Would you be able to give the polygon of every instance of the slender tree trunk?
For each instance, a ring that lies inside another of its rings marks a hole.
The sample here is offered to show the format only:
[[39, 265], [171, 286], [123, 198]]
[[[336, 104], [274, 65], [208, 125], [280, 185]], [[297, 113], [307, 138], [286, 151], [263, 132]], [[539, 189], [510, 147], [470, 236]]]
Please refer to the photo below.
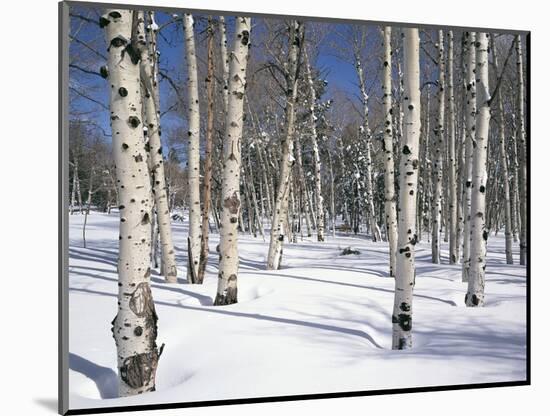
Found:
[[447, 138], [449, 158], [449, 167], [448, 171], [449, 187], [448, 210], [449, 208], [449, 222], [448, 226], [449, 232], [449, 264], [455, 264], [458, 258], [457, 249], [457, 195], [456, 172], [457, 165], [456, 160], [455, 142], [456, 138], [455, 131], [455, 114], [454, 75], [454, 35], [452, 29], [448, 33], [448, 63], [447, 61], [448, 75], [447, 83], [448, 93], [449, 127]]
[[162, 348], [158, 349], [156, 344], [157, 332], [157, 317], [150, 287], [150, 265], [152, 198], [150, 177], [143, 145], [143, 134], [141, 126], [140, 66], [135, 53], [127, 53], [136, 50], [132, 42], [135, 12], [125, 9], [110, 9], [101, 19], [101, 25], [106, 28], [107, 42], [110, 46], [108, 58], [112, 137], [118, 187], [120, 220], [118, 274], [118, 312], [112, 323], [112, 330], [117, 348], [119, 383], [119, 396], [129, 396], [155, 390], [155, 375]]
[[202, 224], [201, 246], [197, 279], [197, 283], [201, 284], [203, 283], [208, 257], [209, 248], [208, 244], [209, 236], [209, 223], [210, 211], [212, 172], [212, 148], [214, 125], [214, 61], [214, 33], [213, 29], [212, 18], [209, 16], [207, 31], [207, 75], [206, 79], [207, 99], [207, 123], [205, 144], [203, 191]]
[[335, 233], [336, 231], [336, 219], [335, 196], [335, 189], [334, 185], [335, 179], [333, 171], [333, 166], [332, 159], [330, 151], [327, 152], [329, 164], [330, 186], [330, 195], [331, 211], [331, 215], [332, 237], [336, 237]]
[[282, 150], [282, 155], [280, 165], [279, 185], [276, 198], [271, 230], [270, 243], [267, 261], [267, 270], [274, 270], [279, 269], [281, 264], [285, 229], [284, 224], [287, 218], [291, 175], [291, 170], [294, 163], [293, 150], [294, 145], [293, 141], [295, 113], [294, 109], [297, 95], [297, 76], [299, 56], [299, 51], [301, 47], [301, 23], [295, 20], [291, 21], [289, 44], [287, 80], [286, 105], [285, 109], [286, 133], [281, 144]]
[[194, 21], [191, 14], [185, 14], [184, 19], [184, 24], [186, 51], [188, 96], [188, 175], [189, 205], [188, 261], [187, 276], [188, 283], [198, 283], [198, 267], [200, 258], [201, 238], [200, 186], [200, 123], [199, 100], [197, 70], [197, 64], [195, 50]]
[[95, 174], [94, 168], [92, 168], [90, 174], [89, 181], [88, 194], [87, 199], [84, 219], [82, 232], [83, 234], [83, 248], [86, 248], [86, 233], [87, 219], [90, 212], [91, 203], [92, 199], [93, 192], [92, 187], [93, 189], [93, 182]]
[[523, 76], [523, 56], [521, 39], [521, 35], [516, 35], [516, 48], [518, 89], [517, 94], [517, 144], [519, 163], [518, 173], [519, 205], [519, 211], [521, 223], [520, 232], [520, 265], [526, 265], [527, 259], [527, 227], [528, 223], [527, 218], [527, 176], [526, 159], [527, 155], [526, 146], [525, 120], [524, 115], [524, 89], [525, 91]]
[[486, 208], [487, 156], [490, 115], [489, 99], [490, 101], [488, 66], [488, 33], [478, 32], [476, 43], [476, 87], [477, 109], [475, 144], [473, 154], [472, 185], [471, 218], [471, 251], [470, 255], [471, 259], [468, 284], [468, 289], [465, 299], [466, 306], [482, 306], [484, 302], [485, 270], [486, 258], [486, 246], [488, 235], [485, 225], [486, 215]]
[[385, 119], [383, 149], [384, 149], [384, 201], [386, 229], [387, 238], [389, 243], [390, 268], [389, 272], [390, 276], [395, 276], [396, 264], [397, 238], [397, 219], [396, 200], [394, 170], [393, 147], [392, 110], [392, 76], [391, 72], [392, 64], [391, 58], [392, 54], [391, 47], [391, 27], [387, 26], [383, 30], [383, 102]]
[[[152, 190], [156, 207], [157, 220], [160, 237], [162, 261], [162, 272], [167, 283], [177, 283], [177, 272], [174, 247], [172, 237], [171, 223], [164, 167], [164, 160], [160, 135], [160, 119], [158, 86], [156, 74], [152, 71], [156, 66], [156, 50], [151, 53], [147, 46], [145, 30], [144, 12], [137, 12], [138, 19], [137, 34], [137, 40], [140, 53], [140, 70], [142, 83], [145, 87], [143, 103], [148, 140], [146, 148], [148, 155], [147, 159], [152, 181]], [[156, 36], [156, 29], [151, 25], [147, 25], [152, 36]]]
[[444, 41], [443, 30], [438, 30], [438, 59], [439, 71], [438, 86], [439, 90], [438, 95], [438, 110], [436, 120], [436, 128], [434, 129], [435, 137], [435, 153], [433, 167], [433, 183], [434, 189], [433, 193], [432, 214], [432, 263], [440, 264], [440, 253], [441, 249], [440, 234], [442, 218], [442, 193], [444, 138], [445, 102], [445, 70]]
[[465, 75], [466, 80], [465, 115], [466, 128], [465, 149], [464, 188], [463, 209], [465, 222], [464, 224], [463, 247], [462, 281], [467, 282], [469, 278], [470, 260], [471, 209], [472, 183], [472, 169], [473, 145], [475, 140], [476, 128], [476, 81], [475, 77], [476, 59], [476, 49], [475, 51], [476, 36], [476, 32], [468, 32], [467, 39], [466, 67], [467, 71]]
[[314, 171], [315, 185], [317, 234], [317, 240], [321, 242], [324, 241], [324, 235], [325, 231], [324, 226], [324, 207], [321, 184], [321, 163], [317, 137], [315, 109], [315, 104], [317, 99], [313, 83], [308, 54], [305, 53], [306, 72], [309, 88], [310, 107], [309, 109], [310, 113], [311, 137], [313, 153]]
[[[506, 144], [504, 109], [500, 87], [497, 91], [498, 121], [499, 145], [500, 167], [500, 177], [504, 179], [502, 181], [504, 197], [505, 229], [505, 246], [506, 260], [507, 264], [513, 264], [512, 243], [511, 207], [510, 198], [510, 188], [509, 181]], [[493, 62], [498, 74], [498, 57], [494, 47], [492, 48], [493, 56]]]
[[364, 141], [366, 150], [365, 154], [366, 158], [366, 169], [365, 173], [366, 193], [367, 193], [366, 198], [367, 210], [369, 218], [371, 235], [374, 242], [381, 240], [380, 230], [376, 222], [376, 217], [373, 198], [372, 167], [372, 161], [370, 145], [372, 135], [369, 126], [369, 120], [368, 95], [364, 80], [364, 75], [359, 54], [357, 50], [355, 53], [355, 65], [362, 99], [363, 113], [362, 125], [360, 127], [360, 136]]
[[251, 25], [251, 18], [237, 17], [233, 50], [231, 54], [230, 63], [228, 109], [225, 125], [224, 150], [223, 154], [224, 168], [222, 182], [222, 195], [223, 207], [220, 232], [220, 259], [217, 291], [214, 305], [224, 305], [237, 303], [237, 280], [239, 264], [238, 249], [238, 217], [241, 210], [240, 185], [241, 157], [241, 142], [244, 118], [243, 117], [244, 94], [246, 83], [246, 74]]
[[412, 312], [413, 290], [415, 279], [415, 246], [417, 239], [415, 223], [416, 211], [416, 198], [418, 175], [419, 140], [421, 125], [420, 121], [421, 109], [420, 94], [419, 43], [418, 29], [407, 28], [403, 30], [404, 60], [404, 84], [405, 94], [403, 98], [404, 120], [404, 131], [402, 143], [399, 175], [400, 179], [399, 196], [400, 206], [397, 260], [396, 265], [394, 306], [392, 318], [393, 328], [392, 349], [412, 349]]

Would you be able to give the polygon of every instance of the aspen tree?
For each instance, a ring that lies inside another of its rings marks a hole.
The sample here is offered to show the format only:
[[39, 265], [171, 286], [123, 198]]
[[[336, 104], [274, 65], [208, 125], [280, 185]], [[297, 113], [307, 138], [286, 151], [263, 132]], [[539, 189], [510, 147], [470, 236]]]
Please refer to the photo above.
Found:
[[406, 28], [403, 31], [404, 61], [404, 90], [403, 105], [404, 117], [402, 142], [400, 148], [401, 153], [399, 176], [400, 183], [399, 192], [399, 206], [398, 246], [396, 266], [394, 303], [392, 319], [393, 326], [392, 337], [392, 349], [412, 349], [412, 316], [413, 290], [415, 278], [415, 245], [417, 241], [417, 234], [415, 222], [416, 214], [416, 195], [418, 182], [419, 150], [419, 141], [421, 126], [420, 78], [419, 61], [419, 38], [418, 29]]
[[486, 258], [486, 246], [488, 234], [485, 223], [486, 213], [487, 157], [490, 114], [490, 99], [488, 65], [488, 33], [478, 32], [476, 42], [476, 67], [475, 71], [476, 81], [476, 102], [477, 108], [475, 141], [473, 150], [472, 173], [472, 188], [470, 238], [471, 246], [470, 259], [471, 257], [468, 284], [468, 288], [465, 300], [466, 306], [482, 306], [484, 302], [485, 270]]
[[224, 117], [226, 116], [228, 109], [229, 87], [229, 73], [230, 67], [227, 49], [227, 36], [225, 18], [224, 16], [219, 16], [220, 43], [220, 47], [222, 70], [223, 97], [224, 109]]
[[449, 127], [447, 137], [449, 160], [448, 178], [449, 184], [449, 196], [448, 200], [449, 218], [449, 263], [454, 265], [457, 261], [457, 195], [456, 172], [457, 168], [455, 146], [455, 116], [456, 112], [455, 107], [454, 82], [454, 35], [452, 29], [448, 33], [448, 53], [447, 66], [448, 72], [447, 83], [448, 95]]
[[295, 159], [293, 155], [294, 145], [293, 137], [294, 131], [295, 107], [297, 92], [297, 83], [299, 63], [299, 51], [301, 51], [301, 41], [302, 23], [294, 19], [290, 24], [289, 39], [288, 68], [285, 75], [286, 79], [285, 133], [281, 145], [281, 156], [280, 165], [279, 182], [273, 214], [269, 249], [267, 259], [267, 270], [276, 270], [280, 268], [282, 259], [283, 245], [285, 234], [285, 224], [288, 215], [291, 172]]
[[519, 162], [518, 173], [519, 207], [519, 213], [521, 225], [519, 238], [520, 240], [520, 265], [526, 265], [527, 259], [527, 227], [528, 223], [527, 218], [527, 160], [526, 139], [524, 109], [524, 98], [525, 90], [523, 76], [523, 57], [521, 35], [516, 35], [516, 64], [518, 84], [517, 99], [517, 106], [516, 104], [517, 115], [516, 119], [517, 123], [517, 139], [516, 143]]
[[[500, 175], [503, 179], [502, 183], [504, 195], [505, 233], [505, 246], [506, 260], [507, 264], [513, 264], [512, 245], [512, 232], [511, 213], [510, 190], [510, 184], [508, 178], [508, 167], [506, 143], [505, 121], [504, 116], [504, 109], [501, 90], [499, 87], [497, 90], [497, 99], [498, 119], [497, 117], [499, 140], [500, 171]], [[498, 58], [494, 44], [494, 38], [492, 51], [493, 53], [493, 63], [498, 73]]]
[[200, 118], [197, 67], [197, 62], [195, 50], [194, 21], [192, 14], [185, 14], [184, 19], [184, 26], [186, 50], [188, 96], [188, 143], [187, 162], [188, 172], [187, 172], [189, 211], [188, 250], [188, 258], [187, 279], [189, 283], [198, 283], [198, 268], [200, 256], [201, 238], [200, 186]]
[[434, 130], [435, 138], [435, 147], [434, 145], [435, 154], [433, 162], [433, 186], [432, 219], [432, 263], [440, 264], [440, 254], [441, 248], [440, 235], [442, 216], [442, 191], [443, 173], [444, 131], [445, 109], [445, 68], [444, 41], [443, 30], [438, 30], [438, 65], [439, 69], [438, 84], [438, 109], [435, 122], [437, 123]]
[[240, 184], [241, 158], [241, 143], [244, 118], [243, 114], [244, 98], [246, 83], [246, 73], [249, 47], [250, 43], [251, 19], [244, 17], [236, 17], [236, 28], [233, 49], [230, 58], [228, 109], [226, 118], [223, 157], [222, 200], [222, 208], [220, 235], [220, 257], [217, 292], [214, 305], [224, 305], [237, 303], [237, 280], [239, 263], [238, 252], [238, 218], [241, 211]]
[[369, 218], [369, 223], [373, 241], [380, 241], [381, 237], [380, 230], [376, 222], [376, 217], [373, 196], [372, 171], [371, 143], [372, 135], [369, 125], [369, 118], [368, 95], [364, 77], [364, 73], [361, 62], [359, 51], [356, 46], [354, 51], [355, 65], [360, 90], [363, 109], [362, 120], [362, 124], [360, 127], [360, 138], [364, 141], [365, 145], [366, 168], [365, 171], [366, 197], [367, 211]]
[[157, 332], [157, 317], [150, 287], [150, 266], [152, 202], [151, 185], [142, 136], [139, 53], [133, 41], [134, 11], [110, 9], [100, 20], [100, 25], [106, 28], [110, 93], [111, 126], [119, 201], [120, 223], [118, 273], [118, 311], [112, 323], [112, 330], [117, 348], [117, 355], [120, 396], [128, 396], [155, 390], [155, 375], [162, 348], [158, 349], [156, 344]]
[[[137, 44], [140, 55], [140, 70], [142, 82], [144, 89], [144, 100], [143, 105], [146, 124], [148, 161], [152, 182], [152, 190], [156, 207], [157, 217], [157, 222], [160, 238], [162, 261], [162, 269], [166, 282], [171, 283], [177, 282], [177, 272], [173, 242], [164, 168], [164, 159], [160, 135], [160, 112], [158, 108], [158, 88], [157, 79], [153, 71], [156, 66], [156, 50], [150, 51], [147, 45], [145, 30], [144, 12], [136, 12], [137, 20]], [[149, 32], [155, 32], [156, 28], [149, 25]]]
[[310, 104], [309, 112], [311, 133], [311, 137], [313, 153], [315, 187], [316, 205], [316, 210], [317, 240], [321, 242], [324, 241], [324, 205], [321, 186], [321, 164], [320, 155], [317, 137], [316, 120], [315, 112], [316, 94], [313, 84], [308, 54], [305, 51], [306, 74], [309, 88]]
[[394, 277], [396, 268], [397, 234], [397, 223], [396, 200], [394, 171], [392, 117], [392, 88], [391, 31], [391, 27], [387, 26], [382, 30], [383, 42], [383, 101], [385, 122], [384, 123], [384, 139], [383, 143], [384, 155], [384, 201], [386, 230], [387, 238], [389, 243], [390, 265], [389, 275]]
[[205, 142], [204, 169], [203, 187], [202, 228], [200, 255], [197, 277], [197, 283], [201, 284], [203, 283], [208, 257], [209, 248], [208, 244], [209, 236], [209, 224], [212, 181], [212, 147], [214, 127], [214, 44], [214, 32], [212, 18], [209, 16], [207, 31], [207, 75], [206, 79], [207, 111], [207, 122]]
[[469, 278], [470, 258], [470, 240], [471, 206], [472, 184], [472, 162], [473, 144], [475, 140], [476, 122], [476, 82], [475, 78], [476, 56], [475, 41], [476, 43], [476, 32], [468, 32], [466, 42], [467, 42], [466, 65], [466, 94], [465, 98], [466, 102], [465, 115], [466, 130], [465, 145], [464, 180], [464, 190], [463, 207], [464, 223], [463, 246], [462, 281], [467, 282]]

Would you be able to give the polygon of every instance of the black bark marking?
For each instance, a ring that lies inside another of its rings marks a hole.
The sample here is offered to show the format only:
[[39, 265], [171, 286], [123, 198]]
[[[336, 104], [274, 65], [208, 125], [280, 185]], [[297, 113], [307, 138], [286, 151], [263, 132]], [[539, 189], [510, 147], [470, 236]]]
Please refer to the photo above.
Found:
[[238, 214], [240, 203], [239, 196], [236, 190], [233, 194], [231, 197], [225, 199], [224, 202], [224, 208], [227, 208], [231, 214], [235, 215]]
[[403, 148], [403, 154], [407, 155], [411, 153], [411, 152], [408, 146], [406, 145], [404, 145]]
[[151, 313], [150, 308], [154, 308], [151, 290], [148, 283], [143, 282], [138, 285], [136, 289], [131, 296], [129, 303], [129, 306], [133, 313], [139, 317], [143, 317]]
[[140, 122], [139, 118], [135, 116], [130, 116], [128, 120], [129, 123], [132, 128], [135, 128], [139, 126]]
[[120, 87], [118, 91], [120, 96], [122, 97], [126, 97], [128, 94], [128, 92], [126, 88], [122, 87]]
[[406, 313], [401, 313], [403, 314], [398, 314], [398, 316], [392, 315], [392, 323], [397, 324], [398, 324], [400, 328], [404, 331], [410, 331], [412, 327], [412, 318], [410, 314]]
[[108, 67], [105, 65], [104, 65], [100, 67], [100, 74], [104, 79], [108, 78], [109, 74]]
[[407, 302], [402, 302], [399, 307], [400, 309], [401, 310], [405, 312], [410, 312], [411, 308], [410, 304], [406, 303]]
[[141, 225], [146, 225], [150, 223], [150, 218], [149, 213], [145, 213], [142, 218], [141, 223]]
[[121, 379], [129, 386], [135, 389], [140, 388], [146, 385], [150, 382], [153, 372], [156, 368], [159, 356], [155, 350], [154, 352], [137, 354], [126, 358], [119, 370]]
[[249, 37], [250, 35], [249, 31], [243, 29], [242, 34], [241, 42], [243, 46], [247, 46], [249, 41]]

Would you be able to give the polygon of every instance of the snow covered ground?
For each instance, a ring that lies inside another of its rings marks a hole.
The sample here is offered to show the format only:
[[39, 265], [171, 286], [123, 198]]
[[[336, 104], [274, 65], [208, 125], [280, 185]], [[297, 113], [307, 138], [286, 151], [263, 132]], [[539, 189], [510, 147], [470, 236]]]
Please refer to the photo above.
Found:
[[[268, 242], [246, 235], [240, 235], [239, 304], [221, 307], [212, 306], [217, 280], [217, 234], [210, 238], [211, 256], [204, 285], [187, 285], [185, 280], [187, 228], [182, 222], [173, 224], [180, 280], [178, 284], [165, 284], [158, 274], [152, 274], [152, 287], [159, 320], [159, 344], [166, 343], [158, 368], [156, 392], [129, 398], [117, 398], [116, 354], [109, 324], [116, 313], [117, 276], [118, 214], [94, 213], [88, 218], [87, 249], [82, 248], [82, 215], [70, 215], [70, 335], [70, 409], [82, 408], [353, 391], [409, 387], [524, 380], [526, 376], [526, 268], [518, 265], [506, 265], [503, 235], [489, 237], [486, 292], [486, 307], [466, 308], [463, 301], [467, 284], [461, 282], [461, 265], [448, 265], [446, 244], [441, 265], [431, 265], [430, 247], [426, 240], [417, 245], [417, 272], [413, 309], [413, 350], [391, 351], [391, 317], [394, 281], [387, 276], [388, 256], [386, 243], [374, 243], [362, 236], [342, 235], [322, 243], [307, 241], [285, 245], [282, 270], [265, 271]], [[349, 246], [358, 249], [361, 254], [342, 256], [340, 251]], [[519, 261], [519, 247], [514, 245], [514, 260]]]

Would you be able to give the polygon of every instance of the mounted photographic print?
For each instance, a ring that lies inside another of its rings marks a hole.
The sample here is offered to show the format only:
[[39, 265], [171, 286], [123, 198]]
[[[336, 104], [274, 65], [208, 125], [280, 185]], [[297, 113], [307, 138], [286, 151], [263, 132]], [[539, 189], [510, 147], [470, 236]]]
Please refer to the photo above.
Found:
[[62, 220], [60, 258], [60, 414], [71, 414], [196, 406], [529, 384], [529, 32], [523, 31], [364, 21], [128, 5], [64, 2], [60, 4], [60, 213]]

